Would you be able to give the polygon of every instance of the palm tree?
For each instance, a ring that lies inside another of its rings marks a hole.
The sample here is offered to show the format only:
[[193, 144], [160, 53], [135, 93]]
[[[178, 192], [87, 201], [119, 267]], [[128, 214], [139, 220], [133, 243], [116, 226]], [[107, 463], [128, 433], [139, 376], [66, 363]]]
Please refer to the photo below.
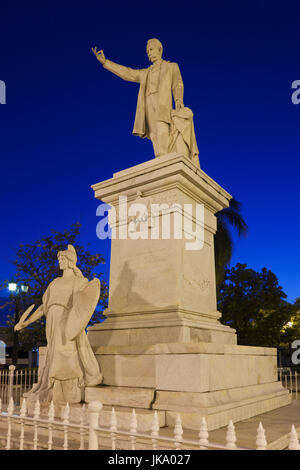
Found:
[[248, 232], [248, 227], [240, 212], [241, 208], [241, 203], [233, 198], [230, 201], [229, 207], [216, 213], [217, 221], [217, 231], [214, 238], [215, 250], [216, 283], [218, 288], [224, 277], [225, 270], [228, 266], [231, 260], [233, 253], [233, 247], [234, 245], [231, 232], [231, 227], [233, 227], [237, 232], [239, 236], [246, 236]]

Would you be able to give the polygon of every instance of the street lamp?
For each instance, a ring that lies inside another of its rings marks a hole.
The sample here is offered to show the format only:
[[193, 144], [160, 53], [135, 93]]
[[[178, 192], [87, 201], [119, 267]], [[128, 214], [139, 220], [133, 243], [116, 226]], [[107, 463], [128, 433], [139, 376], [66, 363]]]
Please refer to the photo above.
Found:
[[[11, 282], [9, 283], [8, 284], [8, 289], [12, 294], [14, 298], [15, 311], [14, 318], [14, 326], [19, 322], [20, 316], [21, 305], [19, 293], [27, 293], [28, 291], [28, 286], [27, 286], [23, 284], [18, 285], [16, 282]], [[18, 359], [18, 353], [19, 345], [18, 336], [18, 332], [14, 330], [13, 337], [13, 346], [12, 361], [15, 366], [17, 365]]]
[[28, 286], [22, 284], [21, 283], [20, 288], [17, 283], [13, 282], [9, 282], [11, 283], [8, 283], [8, 290], [11, 292], [19, 293], [20, 291], [20, 290], [25, 293], [28, 291]]
[[15, 292], [17, 289], [17, 284], [13, 282], [9, 283], [8, 284], [8, 290], [11, 292]]

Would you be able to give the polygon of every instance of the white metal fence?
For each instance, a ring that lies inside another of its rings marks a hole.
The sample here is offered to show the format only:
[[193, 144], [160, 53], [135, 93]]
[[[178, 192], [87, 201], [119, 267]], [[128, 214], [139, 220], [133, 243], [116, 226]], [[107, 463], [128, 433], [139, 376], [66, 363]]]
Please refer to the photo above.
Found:
[[[33, 416], [28, 416], [27, 412], [26, 399], [22, 399], [22, 404], [19, 414], [14, 414], [14, 403], [12, 397], [6, 411], [2, 411], [0, 403], [0, 448], [8, 450], [16, 449], [23, 450], [30, 449], [34, 450], [45, 449], [51, 450], [58, 449], [66, 450], [77, 449], [82, 450], [86, 449], [93, 450], [103, 449], [122, 450], [139, 450], [143, 449], [160, 450], [168, 450], [172, 449], [179, 450], [187, 449], [192, 450], [267, 450], [267, 442], [263, 425], [259, 423], [256, 438], [256, 449], [249, 449], [238, 447], [236, 443], [237, 439], [234, 424], [230, 421], [227, 430], [225, 445], [210, 442], [209, 435], [205, 418], [202, 419], [197, 440], [184, 439], [180, 414], [178, 414], [172, 436], [164, 436], [160, 434], [160, 430], [157, 411], [153, 412], [153, 419], [150, 433], [142, 433], [137, 431], [138, 427], [137, 415], [133, 408], [130, 423], [128, 430], [119, 429], [114, 408], [112, 408], [109, 427], [99, 426], [99, 416], [103, 405], [98, 401], [94, 401], [89, 404], [87, 410], [83, 404], [78, 422], [70, 422], [70, 408], [68, 403], [63, 411], [63, 420], [55, 420], [55, 409], [52, 401], [49, 407], [47, 415], [41, 417], [40, 404], [37, 400], [34, 409]], [[289, 437], [288, 450], [300, 450], [298, 435], [293, 424]]]
[[15, 365], [10, 365], [8, 369], [0, 369], [0, 398], [2, 402], [7, 404], [12, 396], [15, 404], [20, 405], [23, 394], [31, 389], [33, 385], [37, 382], [38, 378], [38, 369], [16, 369]]
[[[36, 402], [33, 416], [28, 416], [26, 399], [21, 399], [24, 392], [28, 391], [37, 380], [38, 376], [37, 370], [16, 370], [15, 366], [10, 366], [8, 370], [0, 370], [0, 448], [13, 449], [65, 449], [110, 449], [114, 450], [127, 449], [151, 449], [155, 450], [182, 449], [202, 449], [247, 450], [236, 445], [237, 441], [234, 424], [229, 421], [226, 437], [226, 442], [222, 444], [210, 442], [206, 420], [203, 418], [200, 427], [197, 440], [186, 439], [183, 433], [180, 414], [178, 413], [173, 435], [167, 434], [160, 429], [157, 411], [153, 413], [153, 420], [150, 434], [139, 432], [136, 412], [133, 408], [129, 428], [120, 430], [114, 408], [112, 408], [109, 427], [99, 426], [99, 418], [103, 404], [95, 401], [89, 404], [87, 410], [84, 404], [80, 410], [80, 418], [75, 422], [70, 421], [70, 409], [68, 405], [64, 408], [63, 419], [55, 419], [55, 411], [53, 403], [51, 403], [46, 415], [41, 415], [40, 404]], [[287, 368], [280, 368], [278, 372], [278, 377], [286, 388], [290, 390], [294, 398], [298, 398], [299, 374]], [[256, 450], [263, 450], [268, 448], [264, 429], [260, 422], [257, 430], [256, 441]], [[289, 450], [300, 450], [299, 441], [294, 424], [291, 429], [289, 440]]]
[[283, 386], [289, 390], [292, 395], [292, 398], [297, 399], [298, 399], [298, 389], [300, 385], [300, 374], [290, 368], [279, 368], [278, 371], [278, 379], [282, 382]]

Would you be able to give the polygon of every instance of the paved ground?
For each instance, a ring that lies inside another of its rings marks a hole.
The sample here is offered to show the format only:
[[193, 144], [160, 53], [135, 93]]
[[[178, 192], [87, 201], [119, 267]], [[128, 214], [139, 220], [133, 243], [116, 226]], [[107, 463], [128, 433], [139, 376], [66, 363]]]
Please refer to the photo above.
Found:
[[[300, 436], [300, 400], [293, 400], [291, 404], [283, 407], [251, 418], [241, 422], [235, 423], [235, 428], [237, 439], [237, 445], [241, 447], [252, 448], [256, 447], [255, 443], [256, 439], [257, 430], [260, 420], [264, 428], [269, 449], [283, 449], [287, 447], [289, 439], [288, 435], [291, 429], [292, 424], [295, 425], [299, 438]], [[209, 433], [209, 441], [224, 444], [227, 428], [221, 428]]]
[[[291, 404], [275, 410], [253, 417], [241, 422], [234, 423], [237, 439], [237, 446], [250, 449], [256, 449], [256, 443], [257, 429], [261, 421], [265, 430], [266, 438], [268, 445], [268, 449], [280, 450], [284, 449], [288, 446], [290, 429], [293, 423], [300, 439], [300, 399], [297, 400], [293, 400]], [[227, 427], [225, 427], [209, 432], [209, 442], [225, 445], [226, 439]], [[187, 439], [198, 440], [198, 432], [185, 431], [183, 436]], [[164, 428], [160, 430], [162, 435], [171, 435], [171, 430]]]

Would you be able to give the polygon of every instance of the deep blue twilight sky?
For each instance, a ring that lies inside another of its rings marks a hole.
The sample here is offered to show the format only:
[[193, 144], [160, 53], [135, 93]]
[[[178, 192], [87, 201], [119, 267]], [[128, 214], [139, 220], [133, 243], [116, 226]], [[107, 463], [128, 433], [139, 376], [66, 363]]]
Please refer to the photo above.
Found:
[[64, 230], [77, 220], [83, 224], [80, 242], [103, 254], [107, 261], [104, 271], [108, 279], [110, 242], [96, 239], [96, 209], [98, 204], [89, 185], [112, 177], [113, 173], [152, 158], [151, 142], [131, 136], [139, 85], [123, 81], [103, 69], [90, 51], [94, 44], [103, 49], [107, 57], [121, 64], [139, 68], [149, 66], [145, 52], [147, 38], [158, 37], [164, 45], [164, 58], [179, 63], [185, 86], [185, 104], [194, 111], [201, 168], [243, 204], [243, 214], [249, 227], [249, 236], [244, 239], [236, 239], [233, 263], [242, 262], [257, 270], [265, 266], [276, 274], [290, 301], [300, 296], [299, 205], [299, 179], [300, 107], [291, 102], [291, 83], [300, 78], [299, 55], [300, 33], [300, 2], [200, 0], [196, 2], [172, 0], [144, 2], [138, 1], [28, 1], [2, 2], [0, 14], [0, 80], [6, 81], [7, 105], [0, 105], [1, 207], [0, 258], [0, 281], [14, 275], [10, 262], [19, 243], [30, 243], [49, 233], [51, 229]]

